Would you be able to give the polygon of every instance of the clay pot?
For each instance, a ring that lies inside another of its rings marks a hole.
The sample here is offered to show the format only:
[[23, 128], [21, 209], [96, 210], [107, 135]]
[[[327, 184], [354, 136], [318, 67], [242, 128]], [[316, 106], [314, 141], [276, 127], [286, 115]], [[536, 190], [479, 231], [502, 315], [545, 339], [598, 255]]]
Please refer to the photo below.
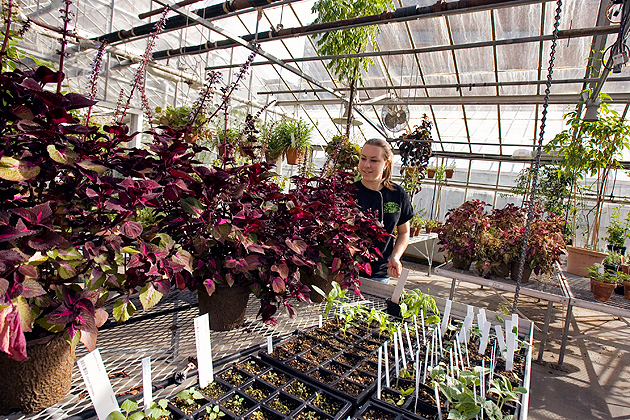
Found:
[[8, 414], [13, 410], [18, 410], [24, 413], [31, 413], [38, 412], [57, 403], [69, 393], [71, 387], [72, 371], [75, 359], [75, 348], [64, 338], [63, 334], [59, 334], [27, 343], [27, 359], [21, 362], [9, 359], [6, 353], [0, 351], [0, 380], [0, 414]]
[[630, 300], [630, 281], [625, 281], [623, 282], [624, 288], [624, 298]]
[[615, 288], [617, 284], [612, 284], [600, 282], [595, 280], [591, 279], [591, 291], [592, 289], [594, 299], [600, 301], [605, 302], [609, 300], [612, 295]]
[[448, 179], [452, 178], [454, 174], [454, 169], [447, 168], [446, 170], [445, 168], [445, 177]]
[[587, 267], [592, 267], [596, 262], [601, 264], [607, 255], [607, 253], [579, 247], [571, 246], [567, 246], [567, 272], [583, 277], [586, 277], [588, 273], [586, 270]]
[[[519, 268], [519, 261], [513, 261], [512, 260], [510, 269], [511, 273], [510, 275], [512, 280], [517, 281], [517, 277]], [[532, 270], [526, 262], [525, 264], [521, 280], [521, 283], [525, 283], [529, 281], [532, 271]]]
[[208, 313], [209, 317], [210, 329], [217, 331], [226, 331], [238, 328], [243, 325], [246, 310], [250, 293], [250, 287], [247, 285], [235, 285], [231, 287], [227, 285], [217, 285], [213, 294], [209, 296], [204, 286], [198, 287], [198, 296], [199, 316]]
[[436, 171], [436, 169], [431, 168], [427, 168], [427, 177], [430, 178], [434, 178]]
[[465, 258], [461, 258], [457, 256], [453, 255], [452, 259], [453, 263], [453, 268], [462, 270], [466, 271], [469, 270], [470, 266], [472, 262], [470, 259]]
[[286, 151], [286, 159], [288, 164], [295, 165], [299, 164], [301, 160], [303, 153], [303, 151], [297, 148], [289, 147]]

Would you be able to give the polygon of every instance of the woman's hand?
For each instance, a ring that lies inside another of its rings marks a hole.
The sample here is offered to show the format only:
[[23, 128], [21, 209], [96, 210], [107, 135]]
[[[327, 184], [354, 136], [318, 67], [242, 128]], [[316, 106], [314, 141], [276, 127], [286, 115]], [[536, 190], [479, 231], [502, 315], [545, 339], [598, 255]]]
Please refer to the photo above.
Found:
[[390, 277], [398, 277], [401, 275], [402, 269], [402, 265], [399, 259], [397, 258], [391, 257], [388, 262], [388, 268], [387, 272]]

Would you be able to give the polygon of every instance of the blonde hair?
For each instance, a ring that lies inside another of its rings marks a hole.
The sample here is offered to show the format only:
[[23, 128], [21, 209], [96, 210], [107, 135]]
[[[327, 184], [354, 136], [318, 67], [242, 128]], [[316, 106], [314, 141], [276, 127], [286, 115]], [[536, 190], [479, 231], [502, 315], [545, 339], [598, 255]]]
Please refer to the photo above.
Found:
[[394, 190], [392, 181], [393, 161], [394, 154], [390, 144], [386, 140], [374, 138], [371, 138], [366, 141], [364, 145], [368, 145], [380, 147], [383, 150], [385, 161], [389, 163], [385, 168], [382, 175], [383, 181], [383, 185], [390, 190]]

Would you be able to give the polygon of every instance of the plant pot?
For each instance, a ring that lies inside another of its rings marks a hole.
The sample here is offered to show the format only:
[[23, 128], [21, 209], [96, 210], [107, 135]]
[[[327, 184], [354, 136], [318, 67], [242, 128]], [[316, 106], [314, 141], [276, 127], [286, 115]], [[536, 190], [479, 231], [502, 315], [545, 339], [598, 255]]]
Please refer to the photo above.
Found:
[[469, 270], [470, 266], [472, 262], [471, 259], [467, 258], [462, 258], [455, 255], [453, 255], [452, 258], [453, 264], [453, 268], [462, 270], [466, 271]]
[[217, 285], [213, 294], [209, 297], [206, 290], [203, 286], [198, 289], [198, 295], [199, 315], [209, 314], [210, 329], [217, 331], [226, 331], [241, 327], [243, 323], [250, 293], [250, 289], [248, 285], [233, 285], [232, 287], [225, 285]]
[[445, 178], [449, 179], [453, 177], [454, 173], [454, 169], [445, 169]]
[[624, 295], [625, 287], [623, 284], [620, 284], [618, 283], [615, 288], [614, 290], [614, 294], [617, 294], [622, 296]]
[[427, 168], [427, 177], [430, 178], [434, 178], [436, 171], [436, 169], [431, 168]]
[[71, 387], [72, 371], [75, 359], [75, 348], [60, 334], [44, 339], [27, 343], [27, 359], [21, 362], [10, 359], [4, 352], [0, 352], [0, 377], [4, 378], [0, 384], [0, 414], [7, 414], [16, 409], [24, 413], [32, 413], [40, 411], [58, 402], [67, 395]]
[[286, 151], [286, 159], [288, 164], [295, 165], [299, 164], [301, 160], [303, 153], [303, 151], [297, 148], [292, 147], [288, 147]]
[[611, 251], [616, 252], [622, 255], [625, 255], [626, 249], [625, 245], [621, 247], [608, 244], [607, 247], [607, 249]]
[[308, 286], [311, 292], [309, 293], [311, 301], [314, 303], [320, 303], [324, 301], [325, 297], [321, 295], [311, 287], [314, 285], [318, 287], [322, 290], [327, 294], [332, 290], [332, 285], [333, 277], [324, 278], [318, 275], [314, 274], [307, 273], [303, 271], [300, 274], [300, 282], [305, 285]]
[[567, 272], [576, 275], [583, 277], [586, 277], [588, 273], [585, 269], [588, 267], [592, 267], [595, 263], [602, 263], [607, 254], [604, 252], [597, 251], [580, 247], [570, 246], [566, 247], [568, 253], [567, 260]]
[[630, 265], [624, 264], [623, 264], [619, 266], [622, 272], [622, 273], [626, 274], [630, 274]]
[[[510, 275], [512, 280], [517, 281], [517, 277], [519, 268], [519, 261], [512, 261], [511, 264], [510, 271], [511, 271]], [[524, 267], [522, 276], [521, 281], [521, 283], [525, 283], [529, 281], [532, 271], [532, 270], [527, 263], [526, 263]]]
[[600, 301], [605, 302], [609, 300], [612, 295], [615, 288], [617, 284], [612, 284], [600, 282], [595, 280], [591, 279], [591, 291], [592, 289], [594, 299]]
[[623, 282], [624, 288], [624, 298], [630, 300], [630, 281], [625, 281]]

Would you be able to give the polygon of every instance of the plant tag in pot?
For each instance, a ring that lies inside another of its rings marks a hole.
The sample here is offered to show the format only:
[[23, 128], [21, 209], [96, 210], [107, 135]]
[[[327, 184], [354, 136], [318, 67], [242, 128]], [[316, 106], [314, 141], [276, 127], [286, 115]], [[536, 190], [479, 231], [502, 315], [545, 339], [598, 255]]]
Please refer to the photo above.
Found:
[[479, 354], [485, 354], [485, 353], [487, 346], [491, 327], [491, 323], [486, 321], [483, 325], [481, 338], [480, 339]]
[[120, 410], [99, 351], [100, 350], [96, 349], [77, 361], [78, 366], [82, 376], [89, 395], [93, 404], [99, 420], [105, 420], [110, 413]]
[[199, 388], [206, 388], [209, 384], [209, 383], [214, 381], [213, 374], [212, 356], [210, 336], [209, 319], [208, 313], [194, 318], [194, 326], [196, 343], [198, 370]]
[[515, 346], [515, 334], [510, 331], [506, 331], [506, 343], [507, 347], [506, 366], [506, 371], [511, 371], [513, 368], [513, 361]]
[[150, 357], [146, 357], [142, 359], [143, 390], [143, 399], [145, 410], [145, 414], [148, 416], [152, 411], [150, 407], [153, 399], [152, 392], [151, 364]]
[[447, 328], [450, 315], [452, 301], [449, 299], [450, 300], [446, 300], [444, 311], [444, 313], [441, 326], [441, 331], [442, 335], [444, 334]]
[[500, 351], [503, 352], [506, 348], [505, 340], [503, 334], [502, 329], [500, 325], [495, 325], [495, 330], [497, 338], [497, 343], [498, 341]]

